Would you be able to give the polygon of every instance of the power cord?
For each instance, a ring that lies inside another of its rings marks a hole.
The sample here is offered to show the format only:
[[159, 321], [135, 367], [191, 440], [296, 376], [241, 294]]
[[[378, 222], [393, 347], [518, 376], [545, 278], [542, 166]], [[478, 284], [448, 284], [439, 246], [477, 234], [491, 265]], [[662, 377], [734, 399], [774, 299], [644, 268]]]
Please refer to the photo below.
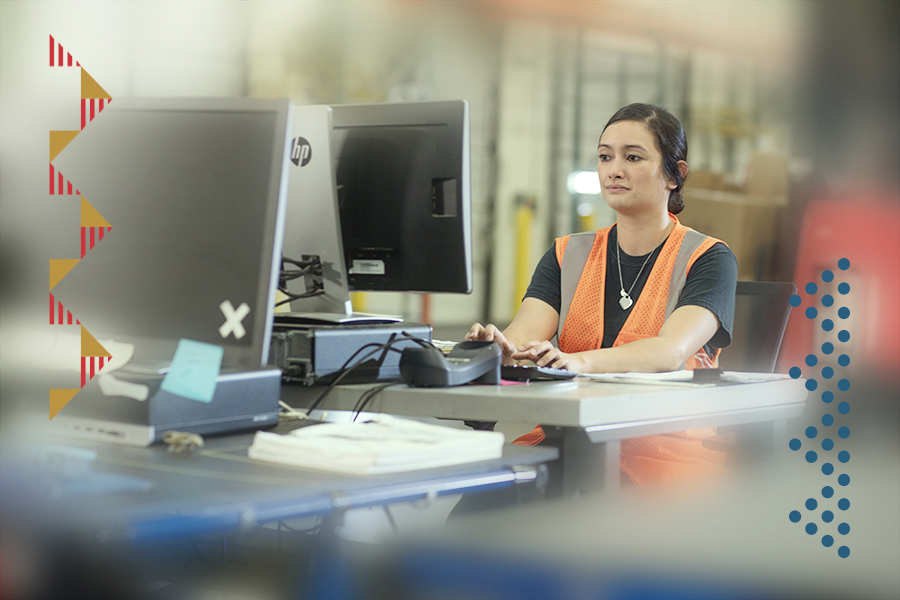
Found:
[[[317, 398], [313, 402], [307, 410], [307, 415], [309, 415], [322, 403], [325, 398], [346, 376], [372, 356], [382, 351], [391, 351], [400, 353], [402, 351], [392, 347], [396, 344], [402, 341], [413, 341], [425, 347], [432, 346], [429, 342], [418, 337], [411, 335], [406, 331], [402, 331], [402, 336], [396, 338], [394, 333], [386, 344], [378, 344], [374, 342], [362, 346], [352, 355], [351, 355], [339, 370], [339, 374]], [[377, 347], [358, 359], [356, 363], [348, 367], [355, 357], [364, 349], [373, 346]], [[390, 383], [392, 386], [395, 382]]]

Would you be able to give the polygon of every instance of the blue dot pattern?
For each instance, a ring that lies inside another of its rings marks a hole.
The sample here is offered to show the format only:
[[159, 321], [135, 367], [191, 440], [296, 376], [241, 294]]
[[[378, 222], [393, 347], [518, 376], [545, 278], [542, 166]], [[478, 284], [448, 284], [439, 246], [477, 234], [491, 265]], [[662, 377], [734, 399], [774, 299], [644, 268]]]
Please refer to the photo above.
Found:
[[[840, 347], [842, 351], [837, 358], [829, 358], [834, 352], [836, 343], [845, 344], [850, 341], [852, 326], [847, 326], [852, 314], [848, 306], [835, 305], [834, 289], [842, 296], [848, 296], [851, 284], [840, 280], [851, 266], [848, 257], [837, 260], [837, 270], [825, 269], [819, 274], [823, 283], [807, 282], [803, 288], [806, 295], [793, 294], [788, 301], [795, 309], [807, 302], [802, 314], [811, 321], [819, 321], [820, 333], [814, 335], [829, 338], [821, 344], [821, 356], [811, 353], [805, 356], [804, 365], [792, 366], [788, 372], [792, 379], [806, 378], [804, 385], [809, 392], [823, 386], [821, 397], [823, 404], [832, 404], [837, 394], [850, 390], [850, 381], [841, 370], [849, 367], [851, 360], [846, 346]], [[821, 490], [821, 500], [809, 497], [804, 503], [807, 515], [800, 510], [791, 510], [789, 520], [793, 523], [805, 522], [804, 531], [812, 537], [821, 531], [815, 520], [818, 515], [822, 527], [833, 527], [834, 507], [842, 511], [849, 511], [850, 501], [847, 497], [835, 498], [834, 463], [825, 461], [821, 467], [821, 475], [829, 479]], [[818, 462], [820, 456], [810, 445], [821, 445], [821, 452], [829, 453], [837, 449], [833, 430], [822, 438], [821, 443], [813, 441], [820, 436], [816, 426], [807, 426], [803, 437], [790, 438], [789, 447], [794, 452], [802, 452], [805, 461], [810, 464]], [[838, 445], [849, 438], [851, 428], [835, 420], [851, 413], [849, 399], [841, 398], [836, 414], [826, 413], [821, 418], [822, 426], [828, 428], [837, 425]], [[826, 549], [835, 546], [835, 535], [846, 536], [850, 530], [849, 522], [841, 522], [836, 530], [822, 531], [821, 543]], [[842, 489], [850, 485], [850, 475], [842, 472], [835, 480]], [[841, 464], [849, 463], [851, 453], [841, 448], [836, 457]], [[845, 545], [837, 549], [838, 557], [845, 558], [850, 555], [850, 548]], [[842, 326], [836, 332], [835, 321], [839, 318]], [[822, 511], [820, 515], [811, 514], [817, 510]]]

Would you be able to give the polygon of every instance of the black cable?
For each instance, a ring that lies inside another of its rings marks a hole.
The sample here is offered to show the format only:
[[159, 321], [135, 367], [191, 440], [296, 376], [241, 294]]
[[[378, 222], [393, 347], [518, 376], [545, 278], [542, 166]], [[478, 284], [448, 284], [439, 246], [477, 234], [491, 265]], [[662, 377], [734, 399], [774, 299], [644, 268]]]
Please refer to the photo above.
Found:
[[307, 529], [296, 529], [291, 527], [286, 524], [283, 520], [278, 522], [279, 526], [282, 527], [291, 532], [303, 534], [313, 534], [317, 532], [321, 528], [323, 519], [320, 516], [315, 525]]
[[[351, 357], [347, 359], [342, 367], [338, 370], [339, 374], [317, 398], [313, 402], [307, 410], [307, 415], [310, 415], [321, 403], [324, 399], [338, 384], [342, 380], [354, 369], [362, 364], [367, 359], [382, 350], [391, 350], [397, 352], [402, 352], [391, 347], [395, 344], [402, 341], [413, 341], [425, 347], [433, 347], [433, 344], [416, 336], [411, 335], [407, 332], [401, 330], [402, 337], [392, 337], [389, 341], [384, 344], [378, 344], [374, 342], [365, 345], [359, 348]], [[347, 368], [351, 361], [364, 349], [374, 345], [378, 347], [363, 356], [353, 365]]]
[[396, 382], [388, 382], [372, 388], [363, 393], [354, 407], [352, 412], [356, 412], [352, 420], [355, 421], [368, 403], [379, 393], [388, 387], [396, 384]]
[[389, 509], [388, 505], [381, 505], [385, 513], [394, 533], [398, 533], [398, 528], [394, 519]]
[[316, 289], [300, 294], [294, 294], [289, 292], [284, 288], [279, 287], [278, 289], [288, 297], [281, 301], [277, 302], [275, 306], [279, 306], [290, 302], [294, 300], [302, 299], [322, 295], [326, 292], [322, 289]]

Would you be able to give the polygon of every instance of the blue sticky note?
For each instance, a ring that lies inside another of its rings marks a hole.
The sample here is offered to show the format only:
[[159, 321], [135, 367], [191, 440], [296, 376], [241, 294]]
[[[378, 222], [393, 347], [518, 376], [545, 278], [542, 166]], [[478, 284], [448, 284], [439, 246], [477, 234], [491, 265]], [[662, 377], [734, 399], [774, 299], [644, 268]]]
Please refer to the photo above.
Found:
[[161, 388], [170, 393], [190, 399], [207, 403], [211, 402], [215, 391], [217, 378], [220, 372], [224, 349], [220, 346], [184, 339], [180, 339], [170, 369], [162, 381]]

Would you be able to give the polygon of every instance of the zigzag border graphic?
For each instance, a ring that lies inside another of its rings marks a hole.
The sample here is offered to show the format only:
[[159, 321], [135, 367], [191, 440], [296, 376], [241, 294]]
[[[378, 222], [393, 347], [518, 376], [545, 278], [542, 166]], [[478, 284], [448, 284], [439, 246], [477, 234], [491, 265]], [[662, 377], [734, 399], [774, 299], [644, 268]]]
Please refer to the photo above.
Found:
[[79, 259], [51, 259], [49, 266], [49, 324], [54, 325], [76, 325], [80, 327], [81, 339], [81, 388], [49, 389], [49, 416], [50, 420], [98, 373], [109, 363], [110, 354], [66, 308], [54, 297], [52, 290], [91, 249], [113, 228], [80, 193], [77, 188], [56, 169], [52, 163], [59, 154], [113, 99], [63, 47], [50, 34], [49, 67], [76, 67], [81, 69], [80, 103], [81, 113], [81, 129], [68, 131], [49, 131], [49, 195], [75, 195], [80, 198], [81, 206], [80, 229], [81, 251]]

